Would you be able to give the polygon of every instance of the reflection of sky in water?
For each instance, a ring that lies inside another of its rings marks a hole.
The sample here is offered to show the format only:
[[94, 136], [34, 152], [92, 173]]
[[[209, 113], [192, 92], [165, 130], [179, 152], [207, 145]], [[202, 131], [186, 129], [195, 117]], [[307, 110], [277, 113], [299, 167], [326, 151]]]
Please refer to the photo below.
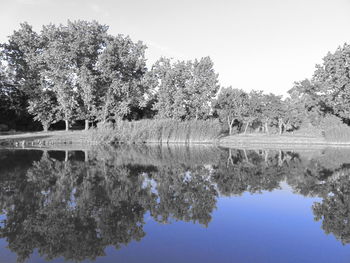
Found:
[[[191, 151], [161, 149], [161, 154], [157, 156], [158, 151], [133, 152], [128, 150], [119, 153], [112, 151], [110, 157], [118, 157], [111, 162], [104, 163], [105, 159], [97, 159], [90, 167], [99, 173], [111, 167], [109, 177], [95, 181], [84, 178], [86, 184], [80, 184], [74, 181], [80, 175], [84, 176], [84, 152], [71, 153], [72, 167], [78, 169], [76, 174], [63, 174], [60, 181], [53, 188], [40, 190], [46, 205], [57, 200], [52, 198], [57, 195], [61, 198], [69, 198], [66, 209], [73, 211], [83, 204], [92, 204], [98, 210], [102, 201], [106, 201], [113, 195], [108, 190], [109, 183], [118, 189], [115, 194], [120, 193], [131, 199], [139, 194], [137, 187], [156, 196], [156, 204], [165, 205], [165, 212], [174, 213], [184, 209], [178, 216], [187, 216], [186, 211], [200, 202], [199, 206], [208, 204], [209, 212], [212, 218], [207, 228], [199, 223], [186, 223], [170, 217], [167, 224], [155, 223], [154, 216], [146, 209], [139, 215], [144, 217], [145, 224], [143, 228], [146, 234], [140, 242], [132, 241], [118, 250], [111, 246], [105, 248], [106, 256], [97, 258], [96, 263], [123, 262], [238, 262], [270, 262], [350, 262], [350, 245], [343, 246], [333, 233], [327, 235], [321, 226], [322, 220], [315, 222], [312, 207], [314, 202], [323, 200], [319, 198], [310, 198], [292, 192], [297, 191], [316, 192], [321, 196], [321, 184], [332, 187], [338, 187], [345, 182], [344, 193], [339, 198], [346, 198], [349, 185], [348, 169], [341, 169], [342, 173], [332, 173], [349, 162], [349, 154], [332, 152], [326, 156], [320, 155], [315, 156], [318, 163], [311, 162], [314, 157], [301, 155], [300, 161], [294, 153], [269, 152], [269, 158], [267, 163], [265, 156], [253, 151], [241, 152], [232, 150], [232, 161], [227, 168], [227, 152], [216, 152], [211, 150], [191, 148]], [[45, 168], [42, 179], [46, 177], [54, 167], [65, 167], [64, 154], [58, 157], [59, 151], [49, 154], [57, 162], [52, 166], [41, 166], [35, 171], [40, 175]], [[7, 249], [7, 240], [0, 239], [0, 263], [16, 263], [16, 255]], [[216, 197], [216, 193], [221, 189], [227, 194], [243, 192], [251, 187], [255, 192], [261, 189], [273, 189], [276, 185], [280, 186], [272, 192], [264, 191], [255, 194], [245, 193], [240, 196], [225, 197]], [[212, 185], [216, 192], [192, 202], [190, 196], [206, 192], [208, 185]], [[133, 218], [127, 213], [120, 218], [111, 215], [111, 222], [124, 223]], [[27, 262], [32, 263], [47, 262], [40, 258], [37, 249]], [[23, 151], [21, 159], [12, 159], [23, 166], [24, 160], [30, 168], [31, 162]], [[338, 218], [345, 221], [348, 217], [348, 211], [334, 209], [343, 215]], [[210, 201], [217, 198], [216, 210], [211, 211]], [[147, 202], [148, 195], [141, 195], [142, 200], [136, 200], [136, 204]], [[117, 195], [117, 199], [129, 204], [129, 200]], [[57, 258], [49, 262], [65, 262], [63, 258]], [[296, 184], [292, 187], [286, 183], [288, 179]], [[27, 195], [18, 194], [20, 201]], [[263, 177], [267, 167], [273, 167]], [[0, 215], [0, 221], [5, 220], [5, 215]], [[326, 163], [326, 169], [317, 169]], [[233, 165], [242, 169], [233, 171]], [[189, 207], [180, 203], [189, 201]], [[261, 174], [259, 169], [255, 170], [255, 166], [263, 169]], [[100, 229], [96, 229], [97, 235], [101, 235]], [[88, 194], [79, 197], [79, 192]], [[222, 162], [217, 167], [218, 161], [217, 156]], [[100, 202], [94, 203], [93, 196]], [[326, 196], [335, 195], [331, 191]], [[110, 193], [107, 199], [103, 194]], [[36, 158], [40, 160], [41, 152]], [[22, 188], [16, 186], [20, 193]], [[179, 173], [185, 176], [176, 177]], [[306, 168], [308, 174], [303, 174]], [[107, 207], [113, 209], [113, 204]], [[41, 180], [39, 175], [37, 183]], [[33, 216], [37, 215], [35, 209]]]
[[[344, 246], [331, 235], [326, 235], [321, 228], [320, 222], [314, 222], [311, 206], [319, 198], [307, 198], [300, 195], [292, 194], [288, 186], [283, 182], [281, 190], [259, 194], [253, 194], [246, 193], [238, 197], [227, 197], [218, 199], [217, 208], [212, 215], [212, 220], [207, 228], [199, 224], [187, 223], [179, 221], [174, 221], [170, 224], [158, 224], [146, 213], [145, 218], [146, 224], [144, 228], [146, 235], [140, 242], [133, 241], [118, 251], [111, 247], [106, 248], [106, 256], [98, 258], [96, 262], [100, 263], [115, 262], [207, 262], [279, 262], [350, 262], [350, 245]], [[16, 256], [8, 252], [5, 241], [1, 239], [1, 263], [9, 263], [16, 262]], [[35, 263], [46, 262], [39, 258], [36, 251], [28, 262]], [[56, 259], [51, 262], [64, 262], [64, 259]]]

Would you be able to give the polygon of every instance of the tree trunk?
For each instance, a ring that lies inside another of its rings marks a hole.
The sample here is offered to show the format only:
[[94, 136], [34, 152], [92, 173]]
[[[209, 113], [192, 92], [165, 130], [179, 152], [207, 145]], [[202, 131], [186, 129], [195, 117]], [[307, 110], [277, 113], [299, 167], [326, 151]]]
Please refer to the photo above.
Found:
[[281, 135], [283, 132], [283, 122], [280, 118], [279, 120], [279, 134]]
[[69, 129], [69, 122], [66, 118], [65, 123], [65, 130], [68, 131]]
[[228, 168], [230, 163], [231, 163], [233, 167], [234, 163], [233, 165], [232, 152], [232, 151], [233, 150], [229, 149], [229, 154], [227, 162], [227, 166]]
[[249, 160], [247, 154], [246, 149], [243, 149], [244, 154], [246, 162], [249, 163]]
[[86, 132], [89, 128], [89, 120], [85, 120], [85, 130]]
[[249, 121], [248, 121], [245, 128], [244, 133], [245, 135], [246, 133], [246, 132], [250, 123]]
[[232, 133], [232, 126], [235, 119], [233, 118], [230, 122], [230, 118], [228, 116], [228, 121], [229, 131], [229, 135], [233, 134]]
[[283, 153], [280, 149], [279, 154], [278, 162], [279, 166], [283, 166], [282, 165], [284, 161], [283, 158], [284, 160], [283, 156]]
[[268, 160], [269, 150], [265, 150], [265, 158], [264, 159], [266, 165], [268, 162]]
[[265, 131], [268, 135], [269, 133], [268, 126], [268, 122], [265, 122]]
[[84, 161], [87, 162], [89, 161], [89, 157], [88, 152], [86, 149], [84, 152]]
[[49, 126], [49, 124], [47, 123], [42, 123], [43, 129], [44, 132], [48, 132]]

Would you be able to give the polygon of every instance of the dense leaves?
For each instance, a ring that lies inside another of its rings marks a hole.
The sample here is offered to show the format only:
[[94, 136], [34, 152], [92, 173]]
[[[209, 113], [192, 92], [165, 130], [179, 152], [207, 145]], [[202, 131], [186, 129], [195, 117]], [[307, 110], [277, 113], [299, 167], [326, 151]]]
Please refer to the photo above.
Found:
[[153, 107], [157, 112], [158, 118], [171, 118], [183, 120], [190, 119], [205, 119], [211, 115], [211, 103], [215, 96], [219, 88], [218, 81], [218, 75], [214, 72], [213, 63], [209, 57], [205, 57], [200, 60], [190, 61], [179, 61], [172, 63], [170, 59], [162, 58], [155, 63], [150, 74], [153, 80], [153, 84], [152, 88], [156, 94], [156, 102]]

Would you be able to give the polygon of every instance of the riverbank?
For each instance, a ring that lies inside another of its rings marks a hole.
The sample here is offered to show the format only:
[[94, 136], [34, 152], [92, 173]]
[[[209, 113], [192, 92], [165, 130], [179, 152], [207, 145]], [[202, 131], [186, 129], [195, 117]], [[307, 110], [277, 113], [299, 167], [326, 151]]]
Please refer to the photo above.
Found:
[[270, 135], [264, 134], [242, 134], [238, 135], [234, 135], [222, 137], [218, 141], [219, 146], [236, 147], [241, 147], [258, 145], [261, 146], [271, 146], [274, 148], [302, 147], [303, 148], [322, 146], [350, 146], [350, 142], [337, 142], [327, 141], [324, 137], [320, 136], [312, 136], [292, 134], [288, 134], [280, 135], [274, 134]]
[[0, 133], [0, 146], [10, 146], [21, 147], [36, 146], [65, 145], [69, 144], [74, 145], [81, 145], [94, 144], [91, 138], [89, 131], [51, 131], [47, 132], [27, 132], [23, 133], [3, 134]]
[[[90, 147], [96, 145], [110, 145], [118, 142], [106, 139], [107, 135], [101, 137], [101, 133], [94, 130], [84, 131], [60, 131], [38, 132], [12, 133], [12, 134], [0, 133], [0, 147], [17, 147], [22, 148], [27, 147], [57, 147], [64, 146], [65, 149], [67, 146]], [[200, 138], [197, 140], [183, 140], [174, 136], [163, 141], [163, 144], [206, 144], [211, 145], [217, 141], [204, 138]], [[151, 144], [160, 144], [160, 141], [149, 138], [150, 139], [137, 141], [132, 140], [126, 142], [138, 144], [148, 143]], [[109, 130], [106, 134], [113, 137], [113, 130]]]
[[[213, 140], [194, 140], [189, 143], [192, 144], [213, 144], [225, 147], [238, 147], [243, 148], [248, 147], [260, 146], [276, 148], [292, 148], [296, 147], [301, 148], [331, 146], [350, 146], [350, 143], [338, 142], [329, 142], [323, 137], [295, 135], [292, 134], [284, 135], [249, 134], [245, 135], [236, 135], [226, 136]], [[95, 140], [93, 131], [50, 131], [48, 132], [35, 132], [6, 134], [0, 134], [0, 146], [27, 147], [45, 147], [66, 145], [89, 146], [104, 144], [99, 140]], [[163, 144], [184, 144], [189, 142], [187, 141], [175, 140], [177, 141], [168, 141]], [[159, 141], [148, 141], [145, 143], [159, 143]]]

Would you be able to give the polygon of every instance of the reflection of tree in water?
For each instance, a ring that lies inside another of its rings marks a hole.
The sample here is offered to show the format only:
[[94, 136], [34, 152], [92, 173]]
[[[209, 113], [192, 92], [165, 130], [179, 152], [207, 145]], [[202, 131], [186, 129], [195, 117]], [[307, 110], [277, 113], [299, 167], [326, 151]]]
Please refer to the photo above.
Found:
[[323, 186], [325, 189], [321, 202], [316, 202], [313, 206], [313, 210], [316, 220], [322, 220], [322, 227], [327, 234], [332, 233], [334, 234], [336, 238], [340, 240], [343, 244], [350, 243], [350, 168], [343, 168], [333, 173], [332, 176], [327, 179]]
[[210, 181], [210, 177], [209, 170], [204, 167], [196, 167], [193, 169], [179, 165], [181, 166], [167, 167], [161, 167], [157, 172], [152, 175], [152, 179], [156, 181], [157, 185], [157, 190], [159, 201], [156, 206], [152, 209], [152, 214], [159, 222], [167, 222], [170, 218], [174, 218], [177, 220], [197, 222], [207, 226], [211, 219], [211, 213], [215, 207], [217, 194], [214, 186]]
[[230, 195], [239, 195], [245, 192], [257, 193], [264, 190], [271, 191], [279, 187], [280, 183], [285, 179], [285, 174], [288, 169], [290, 160], [294, 161], [294, 157], [290, 154], [279, 151], [268, 151], [270, 150], [260, 151], [237, 150], [229, 149], [227, 161], [225, 163], [225, 158], [221, 158], [222, 162], [215, 166], [215, 172], [213, 175], [213, 180], [216, 184], [221, 194], [229, 196]]
[[299, 194], [322, 197], [322, 201], [314, 205], [315, 218], [323, 221], [323, 228], [328, 233], [332, 233], [344, 243], [349, 243], [349, 201], [350, 183], [348, 170], [337, 165], [325, 167], [317, 158], [304, 158], [302, 154], [289, 151], [257, 150], [226, 150], [214, 148], [181, 148], [153, 147], [127, 148], [111, 149], [88, 152], [71, 152], [68, 159], [68, 152], [43, 152], [41, 159], [37, 154], [31, 159], [33, 163], [22, 168], [9, 160], [9, 165], [4, 167], [0, 166], [0, 173], [7, 175], [0, 178], [0, 201], [1, 209], [7, 217], [0, 229], [1, 237], [7, 238], [9, 248], [17, 253], [20, 261], [29, 257], [36, 248], [49, 259], [62, 256], [68, 260], [80, 261], [86, 259], [93, 259], [104, 254], [105, 247], [112, 245], [117, 248], [127, 244], [133, 240], [141, 240], [145, 234], [143, 230], [144, 217], [147, 212], [158, 222], [166, 223], [176, 220], [196, 222], [206, 226], [210, 223], [212, 213], [215, 208], [218, 195], [240, 195], [245, 192], [258, 193], [262, 191], [271, 191], [280, 187], [281, 182], [285, 181]]
[[150, 209], [156, 197], [151, 192], [150, 186], [144, 186], [141, 177], [131, 176], [126, 167], [114, 167], [110, 164], [104, 165], [100, 163], [91, 165], [83, 162], [75, 161], [64, 162], [51, 159], [44, 156], [42, 160], [34, 163], [32, 168], [28, 170], [27, 177], [18, 188], [19, 193], [14, 193], [14, 199], [10, 206], [6, 207], [7, 219], [1, 233], [8, 238], [10, 249], [16, 251], [21, 260], [27, 258], [37, 247], [40, 254], [45, 255], [50, 259], [61, 256], [66, 259], [79, 261], [88, 258], [93, 259], [103, 254], [104, 248], [109, 245], [113, 245], [118, 249], [122, 244], [126, 244], [133, 240], [140, 240], [145, 234], [143, 230], [143, 217], [145, 212]]
[[[170, 219], [198, 222], [204, 225], [208, 224], [211, 218], [211, 214], [216, 202], [216, 191], [208, 180], [209, 170], [202, 167], [197, 170], [175, 162], [173, 166], [156, 167], [152, 165], [120, 163], [120, 158], [113, 152], [104, 154], [102, 159], [98, 153], [90, 153], [90, 157], [74, 160], [76, 153], [72, 153], [69, 159], [64, 157], [60, 160], [49, 157], [54, 154], [43, 154], [41, 160], [33, 162], [32, 166], [21, 179], [16, 181], [13, 191], [7, 193], [1, 192], [2, 208], [7, 217], [1, 229], [1, 237], [6, 237], [9, 244], [9, 248], [18, 254], [18, 259], [22, 261], [30, 256], [36, 248], [41, 255], [45, 255], [48, 260], [61, 256], [68, 260], [80, 261], [86, 259], [93, 259], [103, 254], [106, 246], [112, 245], [117, 248], [128, 243], [133, 240], [140, 240], [145, 234], [143, 230], [144, 216], [147, 211], [157, 220], [167, 223]], [[5, 181], [1, 185], [5, 190], [9, 181]]]

